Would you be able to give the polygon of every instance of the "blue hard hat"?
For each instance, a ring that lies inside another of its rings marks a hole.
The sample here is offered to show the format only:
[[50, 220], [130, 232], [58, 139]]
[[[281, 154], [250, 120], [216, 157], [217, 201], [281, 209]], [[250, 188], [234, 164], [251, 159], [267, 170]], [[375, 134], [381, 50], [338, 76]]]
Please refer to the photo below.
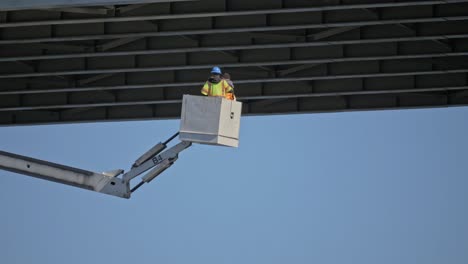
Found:
[[213, 67], [211, 71], [212, 74], [217, 74], [221, 75], [222, 73], [221, 69], [218, 67]]

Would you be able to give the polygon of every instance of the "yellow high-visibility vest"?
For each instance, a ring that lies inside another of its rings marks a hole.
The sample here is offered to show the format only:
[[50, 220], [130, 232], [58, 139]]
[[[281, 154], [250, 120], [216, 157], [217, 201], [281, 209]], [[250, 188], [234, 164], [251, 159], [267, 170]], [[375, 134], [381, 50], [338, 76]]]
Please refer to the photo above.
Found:
[[202, 94], [208, 96], [217, 96], [224, 97], [228, 93], [232, 93], [233, 91], [232, 87], [224, 80], [221, 80], [219, 83], [215, 84], [207, 81], [203, 87], [201, 91]]

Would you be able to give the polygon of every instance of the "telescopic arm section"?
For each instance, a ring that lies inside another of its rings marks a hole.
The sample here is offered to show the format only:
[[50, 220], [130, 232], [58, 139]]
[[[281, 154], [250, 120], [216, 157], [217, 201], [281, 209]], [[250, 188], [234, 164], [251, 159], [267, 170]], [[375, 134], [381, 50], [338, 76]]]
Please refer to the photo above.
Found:
[[[98, 173], [84, 170], [33, 158], [0, 151], [0, 169], [68, 185], [98, 192], [124, 198], [130, 198], [132, 192], [144, 184], [150, 182], [167, 169], [178, 159], [178, 154], [192, 145], [192, 143], [183, 141], [166, 150], [168, 143], [178, 136], [178, 132], [166, 141], [156, 145], [135, 161], [131, 170], [124, 174], [123, 170], [117, 170], [108, 172]], [[130, 181], [143, 173], [147, 173], [142, 177], [142, 181], [132, 189], [130, 189]], [[122, 178], [118, 177], [123, 174]]]
[[117, 177], [120, 171], [116, 171], [115, 173], [97, 173], [76, 168], [66, 166], [28, 157], [18, 155], [11, 153], [0, 151], [0, 168], [9, 171], [42, 179], [56, 182], [94, 191], [125, 198], [130, 198], [128, 187], [119, 179]]

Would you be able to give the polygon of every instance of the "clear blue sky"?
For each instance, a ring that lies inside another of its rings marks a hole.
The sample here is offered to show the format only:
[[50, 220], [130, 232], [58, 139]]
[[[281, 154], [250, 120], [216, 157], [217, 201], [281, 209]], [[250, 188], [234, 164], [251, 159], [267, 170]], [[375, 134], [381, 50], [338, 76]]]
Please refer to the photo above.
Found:
[[[182, 154], [175, 165], [150, 184], [143, 186], [129, 201], [12, 173], [0, 171], [0, 263], [71, 263], [309, 263], [332, 264], [357, 263], [361, 264], [468, 263], [468, 108], [255, 117], [242, 119], [240, 149], [232, 149], [197, 145]], [[155, 143], [166, 138], [178, 129], [178, 121], [156, 121], [0, 128], [0, 149], [95, 171], [102, 171], [120, 168], [128, 169], [135, 159]]]

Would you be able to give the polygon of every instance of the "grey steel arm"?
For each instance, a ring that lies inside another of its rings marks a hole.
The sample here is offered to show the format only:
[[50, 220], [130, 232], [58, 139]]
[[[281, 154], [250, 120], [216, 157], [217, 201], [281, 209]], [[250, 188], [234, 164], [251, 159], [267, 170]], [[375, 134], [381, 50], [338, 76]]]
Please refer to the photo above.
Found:
[[[131, 170], [126, 173], [121, 169], [109, 172], [98, 173], [71, 167], [33, 158], [6, 152], [0, 151], [0, 169], [68, 185], [98, 192], [124, 198], [130, 198], [132, 192], [139, 188], [142, 184], [150, 182], [173, 164], [178, 158], [178, 154], [192, 145], [192, 143], [183, 141], [165, 151], [168, 143], [178, 135], [177, 133], [164, 143], [159, 143], [139, 158], [134, 164]], [[130, 180], [148, 171], [146, 175], [142, 177], [142, 182], [132, 189], [130, 189]], [[122, 178], [118, 177], [123, 174]]]

